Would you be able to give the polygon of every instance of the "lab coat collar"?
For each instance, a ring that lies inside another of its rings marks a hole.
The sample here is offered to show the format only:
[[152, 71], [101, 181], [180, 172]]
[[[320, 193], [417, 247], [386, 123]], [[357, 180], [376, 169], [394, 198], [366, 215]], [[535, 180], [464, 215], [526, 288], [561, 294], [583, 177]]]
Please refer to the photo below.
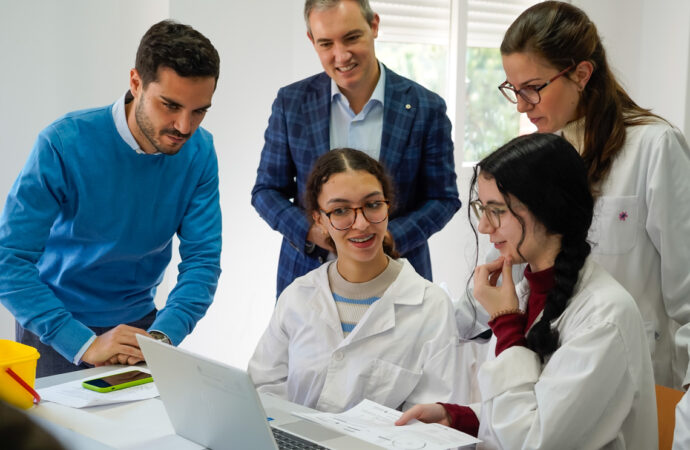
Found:
[[[355, 342], [387, 331], [395, 326], [395, 305], [418, 305], [423, 302], [426, 283], [424, 279], [416, 273], [414, 269], [406, 259], [402, 258], [398, 260], [404, 264], [397, 277], [384, 293], [382, 297], [369, 308], [353, 331], [340, 343], [339, 348], [349, 345]], [[337, 311], [328, 280], [327, 271], [329, 264], [324, 264], [317, 270], [316, 277], [317, 286], [324, 298], [329, 298], [329, 302], [319, 302], [316, 295], [310, 300], [313, 308], [317, 308], [321, 310], [320, 318], [342, 336], [342, 330]]]

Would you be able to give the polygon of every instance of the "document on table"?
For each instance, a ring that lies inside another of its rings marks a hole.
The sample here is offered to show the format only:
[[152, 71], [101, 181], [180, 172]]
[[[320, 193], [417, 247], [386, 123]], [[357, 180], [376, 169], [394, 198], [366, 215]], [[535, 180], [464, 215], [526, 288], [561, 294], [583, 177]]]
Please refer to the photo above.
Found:
[[298, 416], [382, 447], [393, 450], [408, 449], [440, 450], [474, 444], [481, 441], [465, 433], [439, 424], [427, 424], [417, 421], [412, 421], [404, 426], [395, 426], [394, 422], [403, 414], [401, 412], [384, 406], [368, 400], [364, 400], [356, 406], [342, 413], [293, 413]]
[[[82, 387], [81, 382], [97, 377], [93, 376], [37, 390], [43, 401], [48, 401], [75, 408], [80, 408], [126, 402], [153, 398], [159, 396], [159, 394], [154, 382], [148, 383], [119, 390], [103, 393], [92, 391]], [[102, 377], [117, 374], [134, 369], [130, 367], [128, 368], [122, 368], [98, 375], [98, 377]], [[136, 369], [150, 373], [148, 369], [140, 367], [136, 367]]]

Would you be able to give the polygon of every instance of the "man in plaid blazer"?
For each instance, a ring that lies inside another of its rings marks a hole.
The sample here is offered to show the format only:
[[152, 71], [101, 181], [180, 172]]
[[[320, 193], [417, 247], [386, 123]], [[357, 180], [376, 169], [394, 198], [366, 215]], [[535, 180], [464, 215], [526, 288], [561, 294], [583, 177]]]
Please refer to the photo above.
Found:
[[284, 235], [279, 261], [277, 286], [278, 294], [296, 278], [312, 270], [325, 261], [330, 247], [323, 236], [314, 229], [302, 206], [306, 181], [313, 164], [319, 156], [336, 147], [353, 147], [369, 153], [382, 163], [395, 182], [396, 200], [388, 226], [398, 252], [409, 261], [423, 277], [432, 280], [431, 265], [427, 238], [444, 227], [460, 207], [456, 179], [450, 121], [447, 117], [445, 103], [438, 95], [388, 69], [375, 58], [374, 41], [378, 31], [379, 16], [372, 12], [367, 0], [307, 0], [304, 8], [309, 36], [326, 71], [280, 89], [273, 104], [252, 196], [252, 204], [267, 223]]

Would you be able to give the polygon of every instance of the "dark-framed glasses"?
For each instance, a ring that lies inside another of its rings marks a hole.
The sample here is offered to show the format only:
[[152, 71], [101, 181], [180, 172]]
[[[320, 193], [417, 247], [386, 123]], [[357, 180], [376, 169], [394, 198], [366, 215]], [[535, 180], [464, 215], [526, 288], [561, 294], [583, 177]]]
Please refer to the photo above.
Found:
[[366, 202], [362, 207], [338, 207], [328, 212], [321, 210], [319, 211], [327, 216], [333, 228], [342, 231], [349, 229], [356, 221], [358, 210], [370, 224], [377, 224], [383, 222], [388, 216], [390, 202], [386, 200], [377, 200]]
[[493, 228], [500, 228], [501, 223], [500, 220], [501, 215], [507, 211], [507, 208], [500, 207], [492, 205], [485, 206], [478, 200], [470, 202], [470, 206], [479, 222], [481, 220], [482, 216], [486, 216], [489, 223]]
[[526, 102], [533, 105], [539, 104], [541, 100], [540, 91], [557, 79], [572, 70], [577, 65], [574, 63], [541, 85], [537, 86], [526, 86], [516, 90], [508, 81], [504, 81], [498, 88], [505, 98], [513, 104], [517, 104], [518, 100], [518, 95]]

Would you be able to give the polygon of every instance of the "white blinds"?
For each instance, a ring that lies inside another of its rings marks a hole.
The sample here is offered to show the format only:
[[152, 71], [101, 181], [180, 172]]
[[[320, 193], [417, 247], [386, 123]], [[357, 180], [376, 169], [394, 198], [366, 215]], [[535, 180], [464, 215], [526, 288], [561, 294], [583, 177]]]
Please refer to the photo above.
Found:
[[449, 45], [450, 19], [450, 0], [392, 0], [390, 1], [370, 1], [371, 7], [380, 16], [382, 25], [379, 30], [379, 40], [384, 41], [421, 43]]
[[373, 10], [380, 15], [382, 24], [380, 28], [379, 37], [382, 41], [432, 43], [445, 45], [449, 44], [451, 21], [451, 7], [467, 7], [467, 47], [498, 47], [508, 26], [523, 10], [537, 2], [537, 0], [386, 0], [384, 1], [370, 1]]
[[468, 1], [468, 26], [467, 47], [483, 47], [498, 48], [509, 25], [516, 19], [519, 14], [533, 4], [538, 2], [534, 0], [460, 0], [463, 1]]

